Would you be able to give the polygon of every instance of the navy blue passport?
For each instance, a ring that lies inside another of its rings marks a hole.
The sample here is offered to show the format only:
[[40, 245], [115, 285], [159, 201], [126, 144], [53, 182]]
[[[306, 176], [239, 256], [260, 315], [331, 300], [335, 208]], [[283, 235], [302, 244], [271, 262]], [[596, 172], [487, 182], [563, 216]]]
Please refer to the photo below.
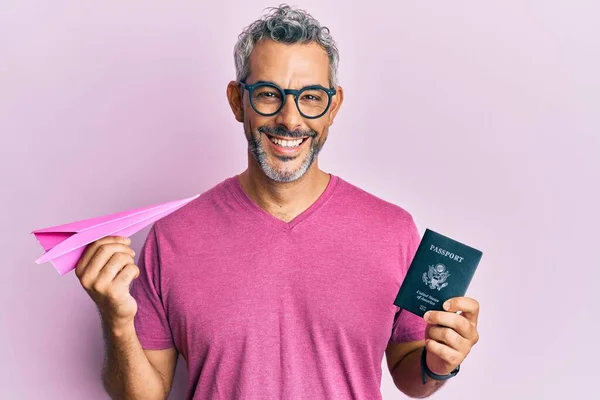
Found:
[[428, 310], [443, 310], [443, 304], [448, 298], [465, 296], [473, 276], [482, 256], [481, 251], [433, 231], [426, 229], [394, 302], [395, 305], [422, 317]]

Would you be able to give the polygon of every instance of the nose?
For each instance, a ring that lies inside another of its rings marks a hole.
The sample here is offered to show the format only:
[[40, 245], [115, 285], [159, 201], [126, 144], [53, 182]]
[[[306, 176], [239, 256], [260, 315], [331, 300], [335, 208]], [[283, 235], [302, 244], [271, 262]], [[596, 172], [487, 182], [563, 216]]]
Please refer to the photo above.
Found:
[[288, 94], [284, 105], [280, 111], [276, 116], [275, 122], [286, 127], [288, 131], [292, 131], [296, 129], [301, 126], [303, 122], [303, 118], [298, 109], [296, 105], [294, 95]]

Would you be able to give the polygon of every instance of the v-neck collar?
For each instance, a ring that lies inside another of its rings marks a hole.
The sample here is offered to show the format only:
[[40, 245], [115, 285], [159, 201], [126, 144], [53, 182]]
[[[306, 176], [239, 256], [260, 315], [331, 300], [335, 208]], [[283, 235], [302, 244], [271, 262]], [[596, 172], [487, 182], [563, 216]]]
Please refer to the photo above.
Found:
[[305, 210], [289, 222], [284, 221], [272, 215], [262, 208], [244, 191], [237, 174], [227, 179], [227, 184], [237, 199], [253, 213], [264, 221], [274, 226], [282, 229], [288, 231], [306, 219], [317, 210], [322, 207], [325, 203], [332, 195], [338, 183], [339, 179], [336, 175], [330, 173], [330, 179], [325, 189], [317, 199]]

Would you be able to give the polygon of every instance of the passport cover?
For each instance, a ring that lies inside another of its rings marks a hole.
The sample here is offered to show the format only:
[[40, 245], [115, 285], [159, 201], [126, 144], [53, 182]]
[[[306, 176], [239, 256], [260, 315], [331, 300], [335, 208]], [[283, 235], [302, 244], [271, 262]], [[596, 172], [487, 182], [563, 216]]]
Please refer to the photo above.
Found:
[[482, 252], [432, 230], [426, 229], [405, 277], [394, 302], [395, 305], [422, 317], [429, 310], [443, 311], [443, 303], [450, 298], [464, 296], [482, 256]]

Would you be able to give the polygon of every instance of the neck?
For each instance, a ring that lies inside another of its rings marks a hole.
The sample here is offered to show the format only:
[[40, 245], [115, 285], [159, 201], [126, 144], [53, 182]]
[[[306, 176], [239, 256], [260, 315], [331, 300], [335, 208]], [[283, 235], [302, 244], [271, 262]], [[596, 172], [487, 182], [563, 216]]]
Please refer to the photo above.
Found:
[[257, 164], [250, 162], [248, 168], [237, 176], [242, 187], [249, 197], [263, 209], [272, 215], [287, 222], [293, 219], [312, 205], [324, 191], [330, 181], [330, 175], [318, 168], [317, 159], [303, 176], [295, 181], [282, 183], [274, 181], [267, 177]]

